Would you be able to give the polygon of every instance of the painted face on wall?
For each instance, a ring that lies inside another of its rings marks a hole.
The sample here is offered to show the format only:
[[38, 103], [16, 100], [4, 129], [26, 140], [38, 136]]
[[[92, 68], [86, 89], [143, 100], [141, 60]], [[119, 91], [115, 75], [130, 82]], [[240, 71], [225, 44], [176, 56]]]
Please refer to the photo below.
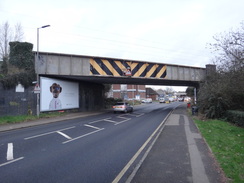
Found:
[[62, 92], [62, 88], [59, 84], [55, 83], [53, 83], [50, 87], [50, 91], [53, 95], [54, 98], [58, 98], [59, 94]]

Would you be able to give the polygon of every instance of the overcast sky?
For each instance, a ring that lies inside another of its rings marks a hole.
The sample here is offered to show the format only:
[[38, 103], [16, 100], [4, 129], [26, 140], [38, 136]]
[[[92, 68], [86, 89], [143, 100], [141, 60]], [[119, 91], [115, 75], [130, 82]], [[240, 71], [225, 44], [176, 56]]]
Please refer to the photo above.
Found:
[[207, 47], [207, 43], [214, 43], [214, 35], [240, 27], [240, 22], [244, 20], [244, 0], [149, 0], [73, 0], [65, 1], [61, 0], [57, 1], [43, 0], [0, 0], [0, 23], [8, 22], [12, 27], [17, 23], [21, 23], [25, 36], [24, 41], [30, 42], [34, 44], [34, 50], [36, 50], [37, 34], [37, 28], [47, 24], [52, 26], [40, 30], [39, 51], [84, 55], [97, 56], [137, 60], [173, 64], [203, 67], [211, 62], [213, 55]]

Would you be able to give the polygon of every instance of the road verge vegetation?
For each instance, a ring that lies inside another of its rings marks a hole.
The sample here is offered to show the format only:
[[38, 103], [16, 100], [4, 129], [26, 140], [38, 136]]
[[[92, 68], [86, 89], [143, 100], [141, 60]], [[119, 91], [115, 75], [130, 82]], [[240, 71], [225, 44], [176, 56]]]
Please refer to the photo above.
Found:
[[[33, 115], [19, 115], [17, 116], [4, 116], [0, 117], [0, 126], [1, 124], [5, 124], [16, 123], [25, 122], [38, 119], [38, 117]], [[41, 113], [39, 117], [40, 118], [46, 118], [57, 117], [68, 113], [62, 112], [51, 112], [49, 113]]]
[[205, 139], [212, 151], [220, 166], [224, 172], [227, 178], [233, 183], [239, 183], [244, 182], [244, 128], [236, 126], [232, 124], [225, 121], [217, 120], [205, 120], [207, 121], [197, 119], [197, 117], [193, 117], [195, 122], [202, 135]]

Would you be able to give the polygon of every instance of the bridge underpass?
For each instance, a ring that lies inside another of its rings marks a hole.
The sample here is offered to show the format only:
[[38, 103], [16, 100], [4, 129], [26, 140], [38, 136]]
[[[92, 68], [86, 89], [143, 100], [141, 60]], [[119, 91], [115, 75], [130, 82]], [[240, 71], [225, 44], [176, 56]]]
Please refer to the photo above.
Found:
[[[191, 86], [197, 88], [199, 84], [206, 76], [207, 72], [211, 67], [202, 68], [198, 67], [187, 66], [159, 63], [149, 62], [145, 61], [127, 60], [115, 58], [97, 57], [78, 55], [74, 55], [55, 53], [51, 53], [39, 52], [39, 58], [35, 60], [36, 71], [37, 75], [41, 77], [41, 89], [40, 93], [41, 111], [49, 111], [51, 105], [46, 101], [55, 100], [51, 98], [51, 86], [58, 83], [63, 87], [61, 96], [63, 103], [65, 103], [65, 108], [63, 104], [61, 109], [66, 109], [77, 108], [81, 111], [88, 111], [101, 109], [104, 105], [104, 98], [105, 88], [103, 84], [124, 84], [147, 85], [185, 86]], [[75, 84], [70, 84], [72, 82]]]
[[122, 59], [101, 57], [97, 57], [78, 55], [73, 55], [54, 53], [48, 53], [40, 52], [38, 61], [36, 64], [36, 71], [39, 75], [48, 77], [81, 81], [103, 84], [127, 84], [150, 85], [184, 86], [189, 86], [198, 87], [200, 81], [206, 77], [206, 68], [187, 66], [168, 64], [150, 62], [144, 61], [126, 60]]

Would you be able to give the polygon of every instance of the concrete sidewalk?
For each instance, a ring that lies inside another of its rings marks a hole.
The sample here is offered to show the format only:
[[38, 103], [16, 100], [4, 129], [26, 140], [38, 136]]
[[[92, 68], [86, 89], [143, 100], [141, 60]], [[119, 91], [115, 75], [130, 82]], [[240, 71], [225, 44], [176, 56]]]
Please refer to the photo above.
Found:
[[164, 128], [148, 155], [132, 179], [126, 182], [139, 183], [222, 183], [226, 182], [225, 176], [224, 176], [212, 154], [210, 149], [202, 137], [193, 121], [187, 116], [185, 103], [174, 110], [167, 120]]

